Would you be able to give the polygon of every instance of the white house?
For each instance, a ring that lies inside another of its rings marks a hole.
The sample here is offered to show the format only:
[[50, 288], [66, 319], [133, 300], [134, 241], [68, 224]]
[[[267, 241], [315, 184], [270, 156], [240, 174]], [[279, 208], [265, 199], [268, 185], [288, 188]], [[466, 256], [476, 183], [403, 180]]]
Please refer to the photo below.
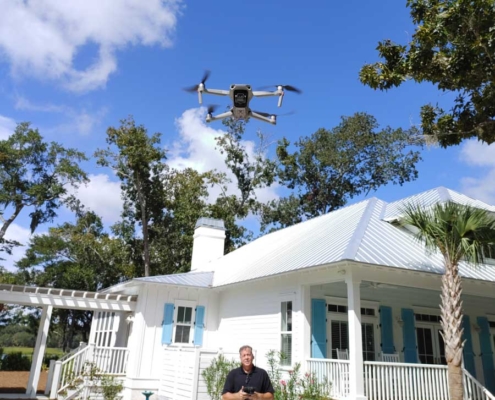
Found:
[[[414, 240], [412, 232], [399, 225], [401, 206], [411, 201], [426, 206], [449, 200], [482, 208], [495, 213], [495, 207], [443, 187], [439, 187], [392, 203], [372, 198], [264, 236], [228, 254], [223, 255], [225, 233], [222, 221], [206, 219], [198, 220], [195, 236], [191, 271], [187, 273], [134, 279], [106, 289], [94, 296], [103, 301], [123, 302], [112, 308], [101, 304], [93, 322], [89, 344], [71, 355], [73, 362], [93, 357], [101, 368], [122, 378], [124, 382], [124, 400], [143, 399], [143, 390], [150, 390], [161, 399], [208, 399], [200, 373], [219, 352], [235, 358], [240, 345], [249, 344], [255, 349], [257, 365], [266, 368], [266, 353], [270, 350], [282, 350], [290, 355], [285, 369], [289, 370], [299, 361], [304, 371], [315, 371], [320, 378], [331, 380], [333, 397], [339, 399], [448, 399], [447, 376], [439, 320], [440, 284], [444, 261], [440, 254], [428, 255], [422, 245]], [[495, 386], [495, 254], [477, 269], [462, 263], [465, 346], [464, 355], [466, 398], [494, 400]], [[54, 399], [66, 382], [64, 376], [64, 361], [52, 365], [48, 393]], [[43, 349], [43, 332], [39, 333], [39, 343]]]

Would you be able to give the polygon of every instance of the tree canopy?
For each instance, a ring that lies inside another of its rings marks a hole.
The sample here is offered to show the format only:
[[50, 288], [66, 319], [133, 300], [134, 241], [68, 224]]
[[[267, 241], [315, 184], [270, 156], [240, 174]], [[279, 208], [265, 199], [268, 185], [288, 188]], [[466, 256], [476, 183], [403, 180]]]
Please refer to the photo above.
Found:
[[444, 147], [459, 144], [462, 140], [475, 137], [489, 144], [495, 142], [495, 84], [493, 80], [495, 76], [495, 32], [493, 28], [495, 19], [495, 9], [491, 0], [407, 0], [415, 31], [409, 44], [398, 44], [389, 39], [378, 42], [377, 48], [381, 61], [364, 65], [359, 73], [361, 82], [374, 89], [385, 90], [400, 86], [404, 81], [429, 82], [442, 91], [456, 95], [453, 107], [449, 111], [436, 104], [427, 104], [421, 107], [421, 129], [428, 140], [434, 140]]
[[342, 207], [351, 199], [362, 194], [367, 194], [387, 184], [402, 184], [417, 178], [416, 164], [421, 160], [420, 151], [422, 144], [417, 141], [418, 135], [416, 128], [405, 130], [400, 128], [394, 129], [388, 126], [380, 129], [379, 124], [374, 117], [366, 113], [356, 113], [350, 117], [342, 117], [340, 124], [330, 129], [319, 128], [312, 136], [302, 137], [295, 143], [296, 151], [291, 152], [289, 148], [290, 143], [285, 137], [280, 141], [277, 150], [279, 165], [277, 173], [280, 183], [293, 191], [289, 196], [261, 206], [263, 227], [274, 224], [280, 227], [285, 227], [308, 218], [319, 216]]
[[[70, 201], [70, 196], [67, 196], [69, 186], [75, 186], [88, 181], [86, 174], [79, 166], [80, 161], [87, 160], [85, 154], [74, 149], [68, 149], [55, 142], [46, 142], [37, 130], [30, 128], [30, 123], [24, 122], [17, 125], [13, 134], [4, 140], [0, 140], [0, 206], [4, 209], [0, 211], [0, 216], [2, 225], [0, 229], [0, 244], [3, 244], [3, 250], [9, 252], [12, 246], [19, 243], [6, 241], [4, 237], [8, 229], [24, 208], [30, 209], [30, 229], [32, 234], [39, 225], [48, 222], [52, 222], [57, 215], [56, 211], [65, 202]], [[7, 217], [3, 216], [8, 209], [11, 214]]]

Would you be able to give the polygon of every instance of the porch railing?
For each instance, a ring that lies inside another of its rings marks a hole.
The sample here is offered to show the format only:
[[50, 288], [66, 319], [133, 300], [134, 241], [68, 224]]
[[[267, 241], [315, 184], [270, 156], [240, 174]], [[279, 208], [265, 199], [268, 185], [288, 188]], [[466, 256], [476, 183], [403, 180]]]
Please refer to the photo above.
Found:
[[464, 369], [464, 398], [471, 400], [495, 400], [495, 396], [492, 394], [475, 379], [468, 371]]
[[336, 399], [346, 398], [349, 394], [349, 360], [331, 359], [308, 359], [307, 365], [308, 371], [315, 373], [318, 380], [323, 381], [327, 381], [331, 383], [331, 390], [330, 394], [332, 398], [338, 398]]
[[69, 357], [50, 365], [54, 370], [49, 372], [50, 380], [46, 383], [50, 388], [50, 399], [56, 399], [60, 393], [79, 390], [83, 381], [82, 376], [86, 362], [90, 362], [98, 369], [100, 373], [116, 376], [125, 376], [127, 368], [128, 355], [129, 351], [127, 348], [115, 347], [97, 347], [91, 344], [83, 347]]
[[402, 399], [427, 400], [449, 400], [447, 376], [447, 367], [442, 365], [376, 362], [364, 361], [365, 387], [365, 395], [370, 400]]
[[[376, 362], [364, 361], [364, 384], [365, 394], [368, 400], [449, 400], [447, 366], [441, 365]], [[324, 359], [307, 359], [307, 370], [315, 373], [319, 380], [328, 380], [332, 386], [331, 396], [336, 399], [345, 399], [349, 394], [349, 360]], [[494, 396], [475, 379], [469, 372], [464, 369], [464, 400], [495, 400]]]

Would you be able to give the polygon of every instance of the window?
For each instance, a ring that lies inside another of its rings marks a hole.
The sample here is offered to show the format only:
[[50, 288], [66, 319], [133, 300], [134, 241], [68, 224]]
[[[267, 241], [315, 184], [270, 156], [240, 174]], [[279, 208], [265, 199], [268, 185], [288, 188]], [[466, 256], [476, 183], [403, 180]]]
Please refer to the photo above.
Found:
[[349, 348], [348, 341], [348, 325], [347, 321], [331, 321], [331, 335], [332, 357], [333, 359], [337, 359], [337, 354], [336, 349], [345, 350]]
[[194, 325], [195, 315], [195, 306], [194, 302], [182, 301], [177, 301], [175, 306], [173, 343], [192, 344], [193, 336]]
[[[327, 307], [328, 312], [347, 314], [348, 310], [348, 307], [343, 305], [333, 304], [328, 304]], [[361, 308], [361, 315], [366, 316], [375, 316], [375, 309], [373, 308]]]
[[348, 307], [343, 305], [332, 304], [328, 304], [327, 309], [328, 307], [328, 312], [344, 313], [345, 315], [348, 311]]
[[495, 245], [493, 244], [492, 244], [487, 247], [487, 248], [483, 250], [484, 256], [486, 258], [495, 259]]
[[492, 342], [493, 348], [495, 351], [495, 321], [488, 321], [490, 330], [490, 335], [492, 339]]
[[363, 361], [375, 361], [375, 348], [374, 331], [374, 327], [372, 323], [362, 323], [362, 335], [363, 357]]
[[[327, 329], [329, 332], [329, 343], [331, 350], [331, 355], [329, 350], [329, 356], [333, 359], [337, 359], [337, 349], [344, 350], [349, 350], [348, 313], [347, 299], [327, 296], [327, 311], [330, 315], [328, 316]], [[364, 361], [376, 361], [376, 349], [378, 345], [376, 332], [377, 326], [378, 304], [370, 301], [362, 301], [360, 310], [361, 318], [362, 344]]]
[[285, 359], [281, 361], [281, 365], [285, 365], [289, 366], [292, 365], [292, 301], [286, 301], [281, 303], [281, 352], [285, 354]]
[[416, 321], [425, 322], [431, 322], [440, 323], [440, 316], [436, 315], [422, 314], [416, 314], [415, 312], [415, 319]]
[[179, 306], [177, 311], [176, 328], [174, 342], [177, 343], [190, 343], [190, 334], [192, 326], [192, 307], [187, 307]]
[[162, 345], [186, 345], [203, 346], [203, 334], [206, 327], [206, 310], [205, 306], [196, 304], [196, 301], [180, 300], [175, 300], [175, 303], [165, 303], [164, 308], [162, 324], [162, 336], [161, 341]]
[[107, 347], [113, 347], [115, 342], [116, 336], [116, 331], [118, 327], [116, 323], [116, 317], [115, 312], [97, 312], [95, 335], [94, 341], [96, 346]]

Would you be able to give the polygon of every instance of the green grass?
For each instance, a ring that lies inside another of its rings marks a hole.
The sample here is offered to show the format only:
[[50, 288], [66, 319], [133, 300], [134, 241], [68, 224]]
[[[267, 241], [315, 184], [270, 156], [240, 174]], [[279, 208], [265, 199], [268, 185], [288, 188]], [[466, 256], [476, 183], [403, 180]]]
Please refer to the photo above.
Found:
[[[33, 348], [27, 347], [7, 347], [3, 348], [5, 354], [10, 353], [20, 352], [24, 355], [27, 355], [31, 356], [33, 354], [34, 350]], [[46, 348], [45, 353], [45, 355], [56, 355], [61, 356], [65, 353], [61, 350], [63, 349], [55, 348]]]

